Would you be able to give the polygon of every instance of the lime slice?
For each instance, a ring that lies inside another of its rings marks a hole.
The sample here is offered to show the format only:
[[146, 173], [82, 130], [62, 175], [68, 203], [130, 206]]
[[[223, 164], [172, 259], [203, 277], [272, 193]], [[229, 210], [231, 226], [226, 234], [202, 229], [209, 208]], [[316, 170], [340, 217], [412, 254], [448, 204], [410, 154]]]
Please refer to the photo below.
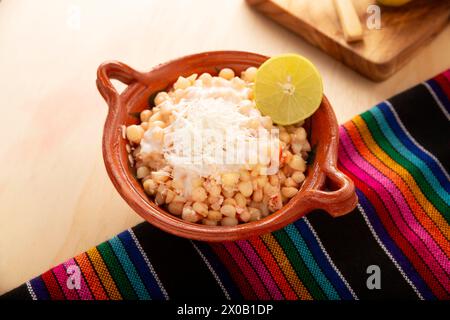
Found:
[[264, 62], [259, 68], [256, 74], [254, 86], [254, 96], [256, 105], [263, 115], [272, 117], [273, 122], [282, 125], [290, 125], [305, 119], [310, 116], [317, 110], [321, 103], [323, 94], [323, 88], [321, 76], [313, 64], [307, 59], [299, 55], [293, 54], [283, 54], [271, 58]]
[[411, 1], [412, 0], [378, 0], [379, 3], [383, 5], [390, 6], [401, 6]]

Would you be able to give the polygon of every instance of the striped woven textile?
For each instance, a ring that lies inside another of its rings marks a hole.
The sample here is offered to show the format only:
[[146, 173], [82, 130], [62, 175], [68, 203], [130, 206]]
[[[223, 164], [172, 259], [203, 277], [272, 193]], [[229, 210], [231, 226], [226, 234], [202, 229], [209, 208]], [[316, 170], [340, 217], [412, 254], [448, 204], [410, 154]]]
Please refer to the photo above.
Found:
[[[435, 300], [450, 298], [450, 179], [449, 175], [450, 157], [450, 70], [378, 105], [341, 126], [340, 133], [339, 168], [354, 180], [359, 200], [357, 208], [350, 214], [334, 219], [325, 212], [316, 211], [281, 230], [248, 240], [215, 244], [187, 240], [167, 234], [145, 222], [55, 267], [3, 296], [10, 299], [156, 299], [237, 299], [340, 300], [390, 298]], [[379, 271], [380, 287], [373, 288], [368, 283], [373, 270]]]

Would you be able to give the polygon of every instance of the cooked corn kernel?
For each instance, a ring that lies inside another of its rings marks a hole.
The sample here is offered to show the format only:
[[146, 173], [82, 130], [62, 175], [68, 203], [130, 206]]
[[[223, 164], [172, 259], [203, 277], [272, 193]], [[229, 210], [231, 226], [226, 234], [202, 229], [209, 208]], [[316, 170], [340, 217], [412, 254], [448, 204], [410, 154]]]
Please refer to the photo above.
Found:
[[169, 99], [169, 96], [167, 92], [162, 91], [158, 93], [155, 98], [154, 101], [155, 106], [157, 106], [165, 101]]
[[198, 76], [199, 75], [195, 73], [186, 78], [190, 81], [191, 85], [194, 84], [194, 83]]
[[297, 183], [295, 181], [292, 177], [290, 177], [286, 179], [284, 183], [285, 186], [288, 187], [297, 187]]
[[147, 194], [152, 195], [154, 195], [155, 194], [158, 187], [158, 185], [155, 181], [151, 179], [144, 180], [143, 187]]
[[192, 194], [192, 200], [198, 202], [204, 202], [207, 198], [207, 194], [204, 188], [202, 187], [197, 187], [193, 189]]
[[259, 188], [253, 192], [253, 201], [258, 202], [262, 201], [263, 197], [263, 189]]
[[219, 197], [222, 190], [222, 188], [214, 181], [207, 181], [203, 183], [203, 185], [205, 189], [209, 194], [210, 196], [215, 197]]
[[243, 181], [238, 184], [238, 188], [240, 192], [243, 196], [248, 197], [249, 197], [252, 195], [253, 191], [253, 187], [251, 182], [249, 181]]
[[239, 221], [234, 217], [224, 217], [221, 221], [221, 225], [224, 226], [235, 226], [237, 225]]
[[306, 139], [307, 133], [306, 135], [306, 130], [302, 127], [298, 128], [297, 128], [294, 133], [295, 137], [295, 140], [300, 141], [302, 141]]
[[235, 194], [235, 192], [233, 188], [228, 187], [224, 187], [222, 190], [222, 194], [227, 198], [233, 198]]
[[191, 84], [189, 80], [184, 77], [180, 76], [174, 84], [173, 86], [175, 90], [179, 89], [183, 89], [181, 90], [188, 88]]
[[300, 156], [296, 154], [297, 155], [293, 155], [291, 160], [289, 162], [289, 166], [293, 169], [299, 171], [305, 171], [306, 167], [306, 163], [304, 159]]
[[234, 197], [234, 199], [236, 203], [236, 205], [240, 207], [240, 208], [244, 208], [246, 205], [246, 197], [241, 193], [237, 193]]
[[256, 76], [257, 68], [255, 67], [250, 67], [241, 73], [241, 78], [246, 81], [249, 82], [254, 82]]
[[144, 131], [145, 132], [148, 128], [149, 124], [148, 126], [148, 122], [142, 122], [140, 125]]
[[287, 198], [292, 198], [298, 191], [299, 190], [294, 187], [283, 187], [281, 190], [281, 194]]
[[201, 216], [196, 213], [193, 209], [192, 207], [186, 206], [185, 206], [182, 211], [182, 219], [190, 222], [194, 222], [194, 223], [200, 220]]
[[280, 140], [286, 143], [286, 144], [290, 143], [291, 139], [291, 138], [288, 132], [284, 131], [282, 132], [280, 132], [279, 136]]
[[147, 122], [151, 115], [152, 115], [152, 111], [148, 109], [144, 110], [140, 113], [140, 116], [141, 122]]
[[144, 166], [137, 168], [137, 170], [136, 175], [138, 179], [141, 179], [149, 175], [150, 173], [150, 169], [148, 167]]
[[164, 204], [165, 202], [165, 195], [164, 197], [163, 193], [157, 191], [155, 198], [155, 202], [158, 206]]
[[141, 126], [135, 125], [131, 125], [127, 127], [126, 132], [127, 139], [132, 142], [136, 144], [139, 144], [144, 134], [144, 130]]
[[202, 224], [212, 226], [216, 226], [218, 225], [218, 221], [211, 220], [207, 219], [202, 219]]
[[223, 68], [219, 73], [219, 77], [223, 78], [227, 80], [231, 80], [235, 75], [234, 71], [232, 69], [228, 68]]
[[250, 212], [248, 210], [244, 210], [240, 215], [239, 213], [239, 220], [241, 220], [243, 222], [248, 222], [250, 220], [251, 216]]
[[279, 183], [279, 179], [278, 175], [272, 175], [270, 176], [269, 177], [269, 181], [272, 186], [278, 186], [280, 182]]
[[233, 198], [228, 198], [223, 201], [223, 205], [229, 205], [236, 206], [237, 204], [236, 200]]
[[303, 182], [305, 180], [305, 176], [302, 172], [298, 171], [295, 171], [292, 175], [291, 177], [295, 182], [299, 184]]
[[235, 217], [236, 213], [236, 208], [234, 206], [230, 205], [223, 205], [220, 210], [220, 213], [225, 216], [230, 217]]
[[175, 192], [169, 189], [168, 191], [167, 189], [165, 201], [166, 204], [170, 204], [174, 199], [176, 195]]
[[267, 176], [259, 176], [257, 179], [257, 186], [261, 188], [262, 188], [268, 183], [268, 179]]
[[210, 206], [212, 210], [217, 211], [219, 211], [221, 207], [221, 203], [220, 201], [218, 202], [212, 203]]
[[173, 214], [179, 216], [182, 214], [184, 203], [182, 202], [170, 202], [168, 206], [168, 211]]
[[204, 73], [200, 75], [199, 80], [201, 80], [203, 84], [207, 86], [211, 84], [212, 80], [212, 78], [211, 74], [207, 73]]
[[210, 220], [213, 220], [218, 221], [222, 219], [223, 215], [218, 211], [214, 210], [210, 210], [209, 209], [208, 214], [207, 218]]
[[302, 150], [302, 144], [300, 143], [293, 143], [291, 146], [291, 148], [294, 154], [300, 154], [300, 153]]
[[261, 211], [259, 209], [252, 207], [251, 206], [248, 210], [250, 214], [250, 221], [254, 221], [262, 219], [261, 218]]
[[162, 113], [159, 111], [155, 111], [152, 116], [148, 119], [149, 125], [149, 127], [155, 126], [152, 123], [156, 121], [161, 121], [162, 119]]
[[195, 212], [205, 217], [208, 215], [208, 208], [207, 204], [200, 202], [194, 202], [193, 206], [192, 207]]
[[179, 202], [184, 203], [188, 200], [184, 197], [179, 195], [176, 195], [173, 200], [173, 202]]
[[221, 175], [222, 183], [225, 186], [233, 187], [234, 186], [238, 183], [240, 175], [239, 173], [225, 173]]
[[278, 191], [276, 187], [271, 185], [272, 184], [266, 184], [264, 187], [264, 194], [269, 195], [267, 196], [271, 196], [277, 193]]
[[311, 147], [309, 142], [306, 139], [304, 142], [303, 140], [302, 147], [302, 151], [306, 151], [307, 152], [311, 151]]

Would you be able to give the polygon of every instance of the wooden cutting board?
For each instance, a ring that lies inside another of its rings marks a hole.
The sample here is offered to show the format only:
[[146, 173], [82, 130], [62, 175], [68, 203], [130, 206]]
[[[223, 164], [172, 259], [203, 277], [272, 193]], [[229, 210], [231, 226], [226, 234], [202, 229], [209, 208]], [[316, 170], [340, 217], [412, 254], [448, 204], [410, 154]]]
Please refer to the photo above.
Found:
[[358, 72], [376, 81], [380, 81], [389, 77], [409, 61], [417, 49], [428, 42], [442, 30], [449, 21], [450, 13], [450, 0], [415, 0], [404, 6], [396, 8], [392, 8], [381, 6], [381, 28], [369, 30], [365, 21], [372, 15], [367, 12], [369, 5], [375, 4], [376, 0], [353, 0], [354, 4], [364, 30], [364, 41], [349, 44], [345, 40], [334, 5], [333, 0], [246, 0], [249, 5], [275, 21], [293, 31], [311, 43]]

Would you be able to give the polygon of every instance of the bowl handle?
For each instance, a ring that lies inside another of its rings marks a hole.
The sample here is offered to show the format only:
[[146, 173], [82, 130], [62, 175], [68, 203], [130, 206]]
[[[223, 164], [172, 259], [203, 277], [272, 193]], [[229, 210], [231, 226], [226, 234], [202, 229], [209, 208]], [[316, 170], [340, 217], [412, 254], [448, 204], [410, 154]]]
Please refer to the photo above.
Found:
[[123, 63], [116, 61], [108, 61], [110, 62], [105, 62], [100, 65], [97, 71], [97, 78], [96, 83], [99, 91], [110, 107], [114, 107], [116, 105], [120, 95], [113, 85], [110, 79], [115, 79], [120, 81], [123, 83], [128, 85], [136, 81], [138, 81], [142, 78], [141, 74], [127, 65]]
[[326, 210], [331, 216], [336, 217], [347, 214], [355, 208], [358, 201], [355, 191], [355, 187], [353, 181], [333, 165], [329, 165], [324, 171], [326, 175], [326, 181], [325, 185], [328, 185], [333, 191], [321, 190], [315, 190], [307, 191], [308, 204], [309, 204], [311, 208]]

